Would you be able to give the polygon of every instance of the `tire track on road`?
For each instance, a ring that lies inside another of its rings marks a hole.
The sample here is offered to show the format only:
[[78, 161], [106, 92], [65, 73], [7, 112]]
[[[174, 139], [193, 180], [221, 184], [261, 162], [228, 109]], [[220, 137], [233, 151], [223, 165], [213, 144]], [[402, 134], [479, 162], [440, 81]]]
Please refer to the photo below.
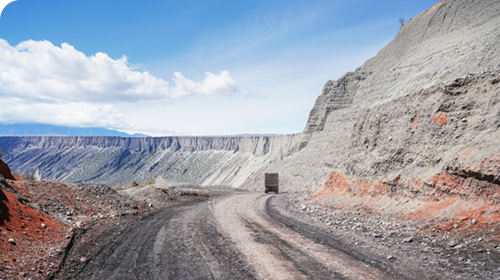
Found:
[[[271, 196], [264, 194], [252, 194], [236, 195], [224, 198], [214, 206], [215, 215], [219, 223], [226, 233], [256, 269], [260, 278], [265, 279], [310, 279], [307, 273], [314, 274], [312, 270], [306, 271], [299, 271], [303, 267], [317, 266], [320, 272], [314, 272], [319, 279], [328, 279], [333, 276], [338, 278], [375, 280], [382, 279], [392, 280], [401, 278], [393, 275], [357, 259], [351, 255], [321, 243], [314, 239], [315, 235], [305, 232], [298, 232], [271, 218], [267, 212], [267, 201]], [[268, 239], [264, 244], [263, 239], [258, 237], [264, 229]], [[286, 253], [279, 255], [276, 250], [276, 246]]]
[[307, 279], [325, 279], [342, 280], [347, 279], [340, 274], [330, 270], [322, 264], [305, 254], [299, 249], [293, 247], [275, 235], [258, 225], [247, 221], [247, 225], [257, 236], [256, 241], [260, 243], [267, 244], [274, 247], [276, 253], [282, 258], [293, 263], [297, 269], [297, 271]]
[[[340, 241], [335, 239], [312, 225], [305, 224], [290, 218], [283, 215], [272, 206], [272, 199], [275, 197], [273, 196], [266, 199], [265, 204], [265, 211], [268, 216], [276, 222], [279, 223], [303, 236], [307, 237], [312, 241], [318, 244], [321, 244], [347, 256], [346, 259], [352, 259], [380, 271], [388, 271], [387, 267], [383, 267], [383, 265], [380, 261], [368, 257], [359, 252], [354, 250], [348, 245], [344, 244]], [[404, 277], [388, 272], [384, 277], [390, 277], [385, 279], [404, 279]]]

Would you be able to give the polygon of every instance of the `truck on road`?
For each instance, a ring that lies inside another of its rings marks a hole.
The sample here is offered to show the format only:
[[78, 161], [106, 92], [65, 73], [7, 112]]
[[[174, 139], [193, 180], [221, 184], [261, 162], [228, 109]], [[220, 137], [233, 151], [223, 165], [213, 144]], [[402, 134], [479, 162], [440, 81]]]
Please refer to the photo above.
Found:
[[265, 193], [273, 192], [278, 193], [279, 191], [279, 174], [277, 173], [265, 173]]

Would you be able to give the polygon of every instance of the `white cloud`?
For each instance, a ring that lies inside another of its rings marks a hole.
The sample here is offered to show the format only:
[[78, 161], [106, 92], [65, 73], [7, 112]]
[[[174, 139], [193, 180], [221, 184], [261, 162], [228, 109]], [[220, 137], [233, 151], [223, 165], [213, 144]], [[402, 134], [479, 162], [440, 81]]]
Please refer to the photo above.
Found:
[[145, 102], [159, 102], [183, 96], [194, 95], [221, 95], [232, 96], [246, 93], [230, 75], [228, 71], [223, 71], [219, 74], [206, 73], [205, 79], [200, 83], [185, 78], [180, 72], [175, 72], [173, 76], [175, 86], [171, 87], [167, 81], [153, 76], [147, 71], [141, 72], [128, 63], [126, 55], [119, 59], [113, 59], [104, 53], [87, 56], [65, 42], [59, 48], [48, 41], [36, 41], [30, 40], [22, 42], [16, 46], [12, 46], [6, 41], [0, 38], [0, 95], [3, 109], [0, 113], [0, 122], [33, 122], [63, 125], [112, 127], [126, 128], [131, 126], [121, 122], [123, 115], [114, 108], [114, 104]]
[[228, 71], [222, 71], [219, 75], [215, 75], [209, 72], [205, 72], [206, 78], [200, 83], [194, 82], [185, 78], [181, 73], [177, 72], [174, 73], [174, 80], [176, 87], [172, 89], [173, 93], [173, 97], [176, 97], [190, 95], [215, 95], [213, 94], [233, 96], [246, 93], [246, 90], [240, 90], [236, 81], [230, 76]]
[[58, 103], [53, 104], [43, 103], [35, 103], [27, 104], [11, 98], [2, 99], [2, 110], [0, 110], [0, 122], [13, 123], [43, 123], [57, 125], [72, 126], [95, 127], [111, 127], [116, 128], [126, 126], [122, 119], [124, 114], [115, 109], [113, 105], [109, 104], [97, 104], [69, 102], [64, 104]]
[[153, 76], [147, 71], [143, 72], [137, 71], [127, 63], [127, 56], [114, 60], [104, 53], [98, 53], [88, 57], [65, 42], [59, 48], [47, 41], [24, 41], [14, 47], [4, 40], [0, 39], [0, 91], [3, 96], [15, 96], [38, 102], [50, 102], [63, 100], [70, 102], [117, 103], [155, 101], [160, 101], [180, 96], [201, 94], [206, 95], [216, 94], [229, 95], [235, 95], [245, 93], [238, 89], [238, 85], [226, 70], [217, 75], [207, 72], [205, 80], [201, 83], [196, 83], [183, 77], [181, 73], [175, 72], [174, 77], [176, 87], [170, 89], [168, 81]]
[[68, 44], [63, 43], [60, 48], [47, 41], [25, 41], [14, 47], [9, 45], [5, 40], [0, 40], [0, 91], [3, 96], [14, 96], [38, 103], [43, 102], [51, 103], [56, 101], [106, 103], [123, 102], [155, 101], [164, 99], [169, 97], [169, 86], [166, 81], [154, 77], [147, 72], [132, 71], [129, 67], [125, 56], [117, 60], [112, 59], [104, 53], [98, 53], [88, 57]]

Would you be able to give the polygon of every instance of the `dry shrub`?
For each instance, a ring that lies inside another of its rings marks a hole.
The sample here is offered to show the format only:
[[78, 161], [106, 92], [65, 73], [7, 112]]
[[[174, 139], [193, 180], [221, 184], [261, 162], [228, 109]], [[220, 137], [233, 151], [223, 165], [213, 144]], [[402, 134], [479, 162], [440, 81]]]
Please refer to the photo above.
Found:
[[21, 171], [17, 170], [16, 170], [12, 172], [13, 177], [14, 176], [30, 182], [36, 181], [36, 178], [34, 174], [32, 173], [25, 173]]
[[129, 188], [139, 187], [139, 184], [134, 180], [133, 180], [128, 187]]

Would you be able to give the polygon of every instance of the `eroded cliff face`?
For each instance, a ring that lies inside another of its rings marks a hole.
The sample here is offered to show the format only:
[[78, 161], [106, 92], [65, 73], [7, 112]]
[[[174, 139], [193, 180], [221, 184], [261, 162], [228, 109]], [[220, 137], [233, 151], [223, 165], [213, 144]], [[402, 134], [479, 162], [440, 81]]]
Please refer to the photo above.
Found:
[[290, 153], [297, 149], [297, 140], [301, 135], [267, 136], [252, 137], [168, 137], [146, 138], [94, 137], [0, 137], [0, 149], [5, 151], [5, 158], [13, 169], [33, 173], [38, 169], [43, 180], [56, 180], [70, 182], [101, 182], [113, 185], [127, 185], [133, 180], [141, 183], [160, 175], [169, 180], [197, 184], [212, 184], [238, 186], [256, 170], [272, 161], [280, 160], [285, 153]]
[[[282, 189], [295, 191], [325, 182], [333, 170], [352, 180], [376, 181], [400, 176], [406, 178], [428, 178], [440, 173], [457, 154], [466, 149], [473, 148], [475, 152], [469, 160], [473, 162], [499, 151], [500, 134], [498, 128], [500, 113], [499, 101], [500, 91], [497, 77], [500, 76], [500, 17], [500, 2], [493, 0], [480, 1], [449, 0], [440, 2], [402, 26], [396, 37], [373, 58], [367, 61], [355, 71], [346, 74], [337, 81], [328, 81], [311, 112], [297, 153], [264, 167], [261, 171], [272, 170], [281, 173]], [[263, 184], [263, 178], [255, 177], [245, 182], [243, 186], [249, 188]]]

